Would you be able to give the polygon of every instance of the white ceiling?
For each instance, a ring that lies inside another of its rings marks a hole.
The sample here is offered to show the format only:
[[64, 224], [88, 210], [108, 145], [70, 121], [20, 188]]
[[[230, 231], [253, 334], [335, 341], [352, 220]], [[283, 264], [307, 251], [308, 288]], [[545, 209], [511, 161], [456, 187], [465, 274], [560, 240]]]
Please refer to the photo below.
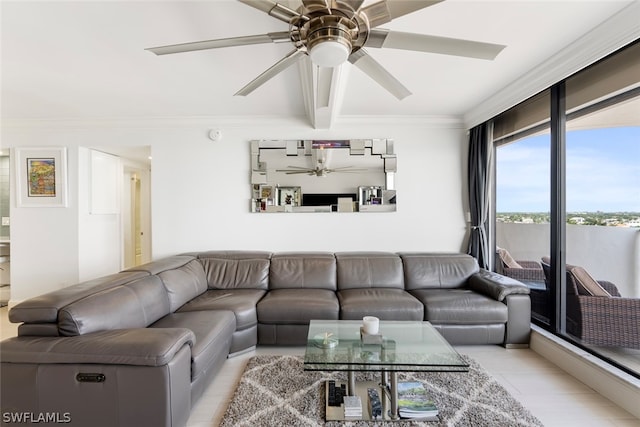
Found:
[[[257, 10], [232, 0], [204, 1], [3, 1], [1, 12], [1, 113], [3, 119], [70, 119], [77, 120], [110, 119], [185, 118], [220, 116], [306, 116], [298, 68], [294, 65], [246, 97], [233, 97], [234, 93], [292, 49], [289, 43], [246, 46], [160, 56], [143, 49], [154, 46], [287, 30], [287, 25]], [[522, 1], [449, 0], [395, 20], [382, 27], [395, 30], [475, 40], [508, 46], [494, 61], [487, 61], [390, 49], [368, 49], [370, 54], [414, 93], [400, 102], [355, 67], [346, 64], [346, 88], [337, 113], [341, 116], [461, 116], [501, 89], [578, 39], [632, 2], [611, 0], [593, 1]]]

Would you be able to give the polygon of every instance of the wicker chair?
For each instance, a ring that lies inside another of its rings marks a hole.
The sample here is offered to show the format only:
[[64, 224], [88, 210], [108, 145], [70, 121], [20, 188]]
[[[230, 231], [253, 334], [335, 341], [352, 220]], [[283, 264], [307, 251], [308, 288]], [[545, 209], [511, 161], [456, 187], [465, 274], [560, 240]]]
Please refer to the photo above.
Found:
[[[586, 272], [578, 266], [567, 265], [566, 278], [567, 293], [566, 298], [566, 332], [588, 344], [599, 346], [610, 346], [640, 349], [640, 298], [623, 298], [614, 284], [610, 282], [601, 280], [595, 281], [605, 292], [600, 291], [598, 295], [593, 295], [594, 291], [585, 285], [583, 277]], [[542, 264], [548, 288], [551, 282], [550, 277], [550, 265], [544, 258]]]
[[515, 261], [505, 249], [497, 248], [496, 272], [500, 274], [507, 276], [522, 282], [530, 288], [531, 312], [533, 318], [548, 324], [550, 317], [550, 306], [549, 301], [550, 293], [545, 280], [545, 276], [541, 265], [538, 261], [520, 260]]

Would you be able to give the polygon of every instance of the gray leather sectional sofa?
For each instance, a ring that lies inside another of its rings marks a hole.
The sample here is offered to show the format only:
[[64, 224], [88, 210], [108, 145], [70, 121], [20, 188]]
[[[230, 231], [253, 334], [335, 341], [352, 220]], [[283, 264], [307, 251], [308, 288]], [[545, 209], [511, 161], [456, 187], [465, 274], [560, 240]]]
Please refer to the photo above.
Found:
[[310, 319], [359, 319], [368, 314], [387, 320], [429, 320], [453, 344], [498, 344], [508, 346], [528, 346], [530, 326], [529, 289], [519, 282], [478, 268], [475, 258], [462, 254], [360, 252], [326, 253], [322, 252], [276, 253], [256, 251], [211, 251], [178, 255], [42, 295], [20, 303], [10, 310], [9, 319], [20, 324], [17, 337], [0, 342], [2, 413], [54, 414], [78, 426], [180, 426], [186, 424], [191, 408], [230, 354], [245, 351], [257, 345], [303, 345]]

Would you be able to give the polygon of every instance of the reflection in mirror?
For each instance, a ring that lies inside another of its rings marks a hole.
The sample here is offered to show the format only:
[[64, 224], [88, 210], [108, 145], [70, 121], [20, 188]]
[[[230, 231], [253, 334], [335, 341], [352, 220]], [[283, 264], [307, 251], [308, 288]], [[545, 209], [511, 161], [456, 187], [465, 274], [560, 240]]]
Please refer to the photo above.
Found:
[[361, 140], [260, 140], [251, 142], [251, 162], [252, 168], [251, 179], [252, 193], [251, 212], [390, 212], [396, 209], [395, 181], [396, 165], [396, 157], [393, 151], [393, 141], [386, 139]]

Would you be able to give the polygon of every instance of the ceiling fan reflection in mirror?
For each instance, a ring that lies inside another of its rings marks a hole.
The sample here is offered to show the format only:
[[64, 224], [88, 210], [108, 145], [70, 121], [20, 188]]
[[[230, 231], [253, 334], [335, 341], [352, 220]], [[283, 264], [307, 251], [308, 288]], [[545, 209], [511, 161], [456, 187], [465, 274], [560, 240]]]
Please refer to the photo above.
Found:
[[160, 55], [237, 46], [284, 42], [292, 42], [294, 49], [235, 94], [246, 96], [275, 76], [308, 55], [315, 66], [329, 68], [339, 66], [347, 61], [356, 66], [401, 101], [411, 93], [404, 85], [368, 54], [365, 48], [387, 48], [443, 54], [487, 60], [492, 60], [504, 49], [504, 45], [389, 30], [377, 27], [397, 18], [439, 3], [444, 0], [382, 0], [363, 6], [364, 0], [301, 0], [301, 6], [296, 10], [272, 0], [238, 0], [243, 3], [264, 12], [272, 17], [288, 24], [290, 30], [263, 34], [202, 41], [150, 48], [146, 49]]
[[331, 168], [328, 167], [329, 159], [331, 151], [323, 148], [314, 148], [312, 156], [315, 166], [312, 168], [307, 168], [296, 166], [287, 166], [287, 169], [276, 169], [276, 172], [283, 172], [288, 175], [293, 174], [307, 174], [311, 176], [325, 177], [327, 174], [336, 172], [347, 173], [356, 173], [366, 171], [369, 169], [357, 168], [350, 166]]

